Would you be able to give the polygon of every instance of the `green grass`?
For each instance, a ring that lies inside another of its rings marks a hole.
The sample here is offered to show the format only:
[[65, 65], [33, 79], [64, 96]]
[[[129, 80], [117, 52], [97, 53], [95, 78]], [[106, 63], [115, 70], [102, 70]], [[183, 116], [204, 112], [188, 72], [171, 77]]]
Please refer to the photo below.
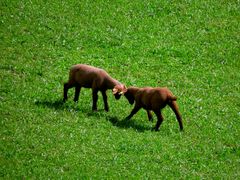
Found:
[[[221, 1], [211, 0], [197, 1], [193, 0], [169, 1], [164, 0], [138, 1], [62, 1], [35, 1], [23, 2], [6, 0], [0, 2], [0, 160], [0, 177], [6, 179], [28, 178], [33, 179], [60, 178], [127, 179], [237, 179], [240, 175], [240, 86], [239, 31], [240, 5], [238, 0]], [[158, 133], [150, 131], [156, 122], [156, 116], [153, 124], [148, 122], [146, 112], [141, 109], [128, 124], [122, 121], [130, 112], [132, 108], [124, 97], [118, 101], [108, 92], [110, 112], [103, 112], [102, 96], [99, 97], [98, 112], [91, 112], [91, 89], [82, 89], [78, 105], [72, 102], [74, 90], [69, 91], [70, 100], [65, 104], [61, 104], [63, 84], [67, 80], [69, 67], [77, 63], [84, 63], [103, 68], [113, 77], [129, 86], [168, 86], [178, 98], [178, 102], [183, 119], [185, 131], [180, 133], [177, 121], [169, 108], [163, 109], [165, 119]]]

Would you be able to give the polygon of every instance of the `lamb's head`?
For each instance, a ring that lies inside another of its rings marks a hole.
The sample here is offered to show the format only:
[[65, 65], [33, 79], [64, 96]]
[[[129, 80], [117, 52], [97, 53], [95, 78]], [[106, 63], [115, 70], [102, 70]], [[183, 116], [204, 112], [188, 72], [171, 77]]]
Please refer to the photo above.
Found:
[[124, 95], [127, 99], [128, 101], [131, 105], [134, 104], [134, 99], [135, 101], [134, 96], [129, 90], [127, 91], [126, 91]]
[[114, 85], [113, 91], [112, 89], [113, 94], [117, 100], [120, 99], [121, 95], [124, 95], [127, 91], [127, 89], [125, 85], [119, 84], [115, 86]]

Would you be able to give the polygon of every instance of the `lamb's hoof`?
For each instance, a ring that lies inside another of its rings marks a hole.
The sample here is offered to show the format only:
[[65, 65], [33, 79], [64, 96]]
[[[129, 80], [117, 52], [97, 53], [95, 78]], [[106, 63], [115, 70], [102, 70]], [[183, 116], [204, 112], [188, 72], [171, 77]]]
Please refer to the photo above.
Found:
[[155, 127], [154, 127], [150, 130], [157, 132], [160, 130]]
[[132, 118], [127, 117], [122, 120], [124, 121], [128, 121]]

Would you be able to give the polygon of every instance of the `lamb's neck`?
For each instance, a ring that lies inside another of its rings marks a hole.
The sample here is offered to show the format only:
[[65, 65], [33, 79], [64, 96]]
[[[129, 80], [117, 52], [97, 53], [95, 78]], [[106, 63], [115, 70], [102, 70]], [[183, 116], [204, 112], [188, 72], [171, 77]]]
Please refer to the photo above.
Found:
[[121, 84], [120, 82], [115, 79], [111, 78], [107, 78], [106, 80], [106, 84], [109, 89], [113, 89], [116, 85]]
[[129, 87], [128, 90], [131, 94], [135, 97], [136, 94], [139, 89], [140, 88], [134, 87]]

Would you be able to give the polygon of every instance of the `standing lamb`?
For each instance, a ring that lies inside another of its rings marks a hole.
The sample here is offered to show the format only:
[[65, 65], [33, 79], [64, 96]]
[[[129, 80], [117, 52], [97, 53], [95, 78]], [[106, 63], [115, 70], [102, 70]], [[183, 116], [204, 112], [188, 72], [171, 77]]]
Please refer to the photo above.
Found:
[[92, 109], [93, 111], [97, 110], [98, 91], [101, 91], [103, 98], [105, 111], [109, 111], [109, 107], [108, 105], [106, 92], [108, 89], [112, 89], [112, 91], [116, 99], [118, 99], [125, 93], [127, 89], [125, 85], [122, 84], [118, 81], [112, 78], [107, 72], [102, 69], [87, 65], [83, 64], [78, 64], [72, 66], [69, 73], [69, 78], [68, 82], [64, 84], [64, 97], [63, 101], [65, 102], [67, 99], [67, 93], [69, 88], [75, 87], [75, 93], [74, 102], [78, 101], [79, 97], [80, 91], [82, 87], [87, 88], [92, 88], [92, 94], [93, 102]]
[[152, 118], [152, 115], [150, 111], [151, 110], [153, 110], [156, 115], [158, 119], [157, 123], [156, 124], [155, 129], [157, 132], [163, 120], [163, 117], [161, 111], [166, 105], [169, 105], [174, 112], [178, 121], [180, 128], [180, 130], [184, 130], [183, 129], [182, 119], [177, 106], [176, 99], [177, 99], [168, 88], [153, 88], [149, 87], [141, 88], [133, 87], [129, 87], [124, 95], [128, 100], [130, 104], [133, 104], [135, 100], [135, 106], [128, 117], [125, 118], [128, 120], [142, 108], [146, 109], [148, 116], [148, 118], [151, 122]]

